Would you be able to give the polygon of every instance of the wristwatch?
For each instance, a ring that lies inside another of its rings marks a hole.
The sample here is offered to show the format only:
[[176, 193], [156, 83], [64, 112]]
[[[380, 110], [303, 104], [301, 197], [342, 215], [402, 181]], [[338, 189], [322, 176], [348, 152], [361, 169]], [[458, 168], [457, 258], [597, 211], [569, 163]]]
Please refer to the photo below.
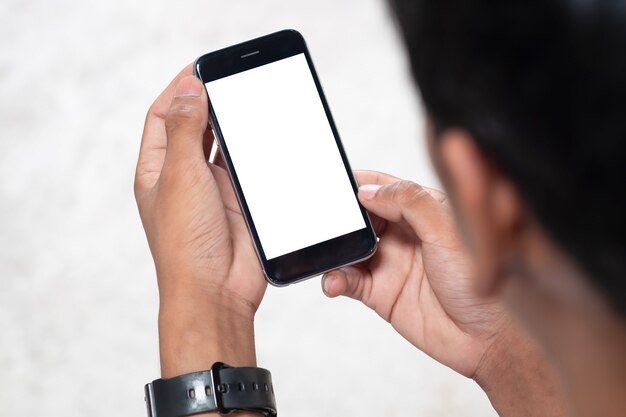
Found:
[[233, 367], [217, 362], [209, 370], [191, 373], [167, 379], [161, 378], [145, 385], [145, 395], [148, 417], [182, 417], [201, 413], [218, 412], [223, 415], [236, 411], [248, 411], [260, 413], [268, 417], [277, 417], [274, 393], [270, 372], [264, 368], [246, 367]]

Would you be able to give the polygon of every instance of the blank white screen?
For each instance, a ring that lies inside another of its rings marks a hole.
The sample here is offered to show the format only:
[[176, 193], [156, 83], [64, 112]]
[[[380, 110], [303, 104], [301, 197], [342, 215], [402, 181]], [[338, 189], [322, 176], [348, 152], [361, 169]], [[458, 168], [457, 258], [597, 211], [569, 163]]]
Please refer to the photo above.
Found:
[[266, 257], [270, 259], [364, 228], [365, 224], [304, 54], [300, 54], [207, 83], [206, 87], [243, 192]]

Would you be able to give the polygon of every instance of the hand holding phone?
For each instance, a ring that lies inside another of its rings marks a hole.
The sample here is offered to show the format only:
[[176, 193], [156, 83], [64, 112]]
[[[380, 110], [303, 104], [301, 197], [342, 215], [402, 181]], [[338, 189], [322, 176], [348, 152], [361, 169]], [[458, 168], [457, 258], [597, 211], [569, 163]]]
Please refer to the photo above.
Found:
[[208, 105], [204, 86], [192, 73], [191, 64], [179, 74], [150, 107], [145, 124], [135, 178], [135, 196], [156, 269], [159, 293], [159, 333], [161, 368], [163, 377], [174, 376], [205, 368], [218, 361], [241, 366], [255, 366], [253, 322], [255, 314], [267, 286], [257, 259], [227, 173], [222, 167], [205, 163], [214, 139], [205, 132], [208, 122]]
[[377, 241], [368, 216], [356, 197], [356, 184], [311, 59], [302, 36], [297, 31], [285, 30], [202, 56], [196, 62], [194, 70], [205, 85], [209, 97], [210, 121], [265, 275], [269, 282], [275, 285], [286, 285], [343, 266], [364, 260], [375, 252]]

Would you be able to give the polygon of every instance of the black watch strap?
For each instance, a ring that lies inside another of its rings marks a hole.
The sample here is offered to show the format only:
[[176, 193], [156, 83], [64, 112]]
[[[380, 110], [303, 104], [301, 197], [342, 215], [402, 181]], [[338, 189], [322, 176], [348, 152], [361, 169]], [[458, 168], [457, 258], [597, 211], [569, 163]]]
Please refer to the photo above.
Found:
[[222, 363], [216, 363], [210, 370], [191, 373], [167, 379], [157, 379], [145, 386], [145, 395], [148, 417], [181, 417], [200, 413], [217, 412], [224, 415], [236, 411], [249, 411], [261, 413], [269, 417], [277, 416], [273, 387], [270, 372], [263, 368], [247, 367], [231, 367]]

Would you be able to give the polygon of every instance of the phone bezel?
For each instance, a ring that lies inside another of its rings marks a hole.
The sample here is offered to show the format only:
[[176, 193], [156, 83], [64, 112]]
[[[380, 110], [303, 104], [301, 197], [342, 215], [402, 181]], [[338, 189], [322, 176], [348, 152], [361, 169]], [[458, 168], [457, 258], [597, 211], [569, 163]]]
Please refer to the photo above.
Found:
[[[228, 151], [228, 146], [222, 134], [219, 124], [209, 96], [209, 105], [210, 119], [214, 134], [228, 171], [245, 220], [249, 230], [264, 273], [268, 281], [275, 286], [283, 286], [309, 278], [340, 267], [360, 262], [372, 256], [377, 249], [377, 238], [366, 210], [358, 204], [367, 227], [269, 260], [266, 257], [244, 194]], [[197, 59], [194, 65], [194, 74], [202, 80], [203, 84], [299, 54], [304, 54], [346, 170], [355, 194], [358, 188], [315, 69], [304, 39], [300, 33], [294, 30], [284, 30], [203, 55]]]

